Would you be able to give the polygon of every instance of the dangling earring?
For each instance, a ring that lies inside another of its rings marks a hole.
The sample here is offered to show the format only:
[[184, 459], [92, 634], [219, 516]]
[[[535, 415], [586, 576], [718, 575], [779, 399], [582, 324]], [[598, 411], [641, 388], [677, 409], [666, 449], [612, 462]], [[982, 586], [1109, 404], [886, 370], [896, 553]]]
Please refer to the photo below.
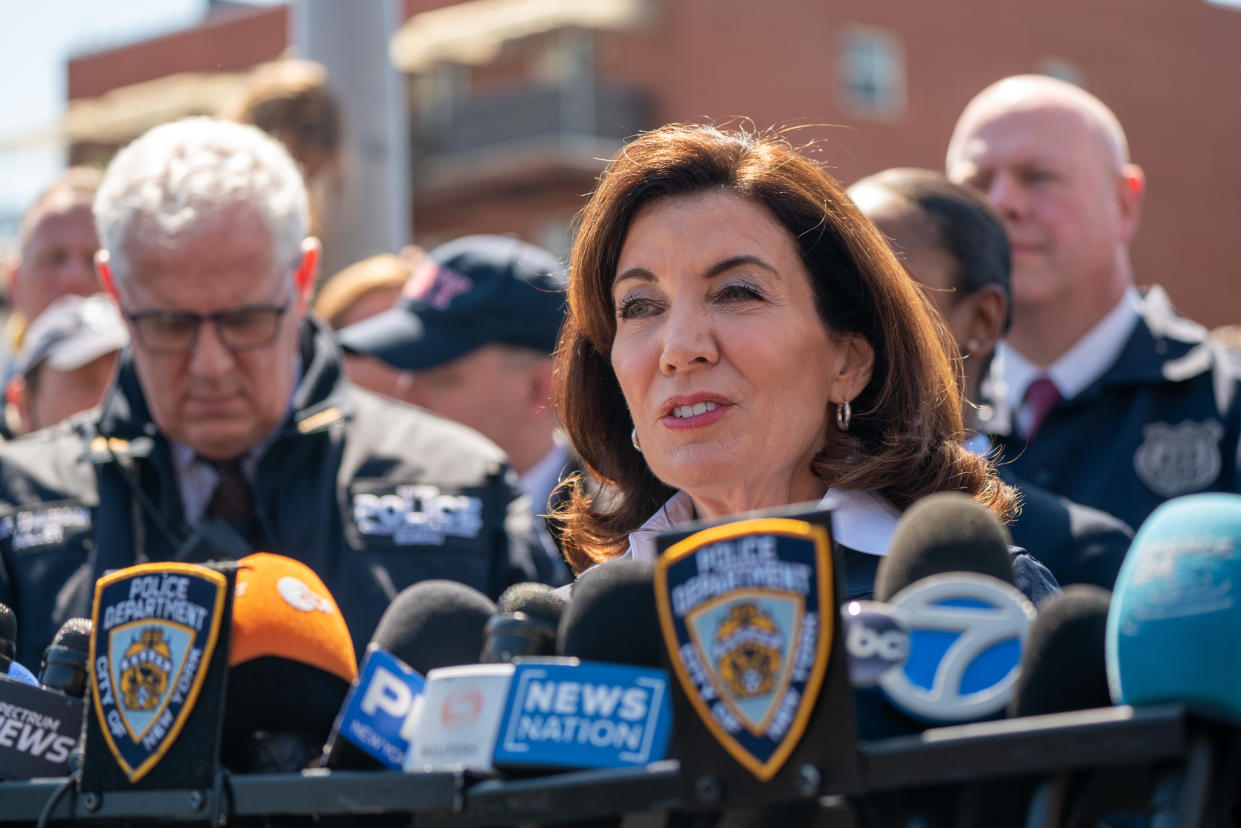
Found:
[[835, 415], [838, 428], [841, 432], [848, 431], [852, 415], [850, 402], [847, 400], [842, 403], [837, 405]]
[[635, 450], [642, 454], [642, 451], [636, 431], [636, 427], [631, 430], [631, 442]]

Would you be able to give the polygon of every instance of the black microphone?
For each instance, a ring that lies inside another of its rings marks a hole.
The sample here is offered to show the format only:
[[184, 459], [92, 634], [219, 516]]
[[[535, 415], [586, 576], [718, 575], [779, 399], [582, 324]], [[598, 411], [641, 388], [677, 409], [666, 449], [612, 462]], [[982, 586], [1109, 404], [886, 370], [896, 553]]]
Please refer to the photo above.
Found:
[[15, 614], [11, 608], [0, 602], [0, 675], [8, 673], [10, 663], [16, 658], [17, 621]]
[[979, 721], [1000, 714], [1012, 699], [1027, 633], [1036, 613], [1032, 604], [1016, 587], [1007, 531], [988, 509], [962, 493], [939, 493], [920, 500], [907, 510], [895, 531], [888, 555], [878, 563], [874, 596], [892, 607], [909, 633], [909, 651], [902, 667], [884, 672], [877, 682], [888, 703], [905, 715], [924, 723], [939, 724]]
[[876, 574], [874, 594], [876, 600], [886, 602], [910, 584], [933, 575], [951, 572], [969, 572], [991, 576], [1012, 585], [1015, 581], [1012, 563], [1008, 551], [1011, 541], [1007, 530], [990, 511], [968, 496], [960, 493], [944, 492], [925, 497], [913, 504], [903, 515], [892, 538], [888, 554], [880, 562]]
[[558, 627], [569, 600], [546, 584], [528, 582], [513, 585], [502, 594], [497, 603], [498, 612], [488, 620], [484, 630], [484, 643], [479, 659], [480, 663], [506, 663], [519, 656], [536, 656], [555, 655]]
[[[378, 652], [394, 658], [423, 677], [432, 669], [476, 663], [483, 649], [485, 625], [497, 612], [496, 604], [472, 587], [453, 581], [430, 580], [417, 583], [398, 593], [381, 617], [367, 650], [367, 662]], [[401, 690], [401, 684], [387, 669], [368, 670], [364, 660], [358, 681], [345, 701], [330, 738], [324, 765], [330, 769], [375, 770], [387, 767], [352, 741], [346, 733], [367, 733], [390, 749], [392, 766], [401, 767], [409, 740], [397, 732], [400, 720], [413, 713], [414, 695]], [[359, 710], [353, 710], [350, 705], [355, 696], [363, 700]]]
[[619, 559], [596, 567], [584, 573], [575, 586], [572, 599], [561, 620], [557, 651], [560, 655], [576, 657], [583, 660], [662, 668], [662, 637], [653, 584], [654, 565], [626, 559]]
[[497, 612], [497, 605], [479, 591], [459, 582], [443, 580], [428, 580], [412, 585], [397, 595], [382, 616], [370, 642], [379, 646], [425, 676], [432, 669], [476, 663], [484, 642], [484, 632], [487, 622]]
[[1112, 706], [1106, 672], [1105, 646], [1107, 619], [1111, 595], [1107, 590], [1091, 585], [1070, 585], [1062, 592], [1047, 599], [1041, 606], [1029, 634], [1014, 697], [1008, 708], [1009, 716], [1030, 716]]
[[577, 768], [627, 767], [666, 758], [672, 723], [670, 680], [661, 663], [661, 638], [654, 587], [654, 566], [623, 559], [602, 564], [582, 575], [562, 616], [556, 651], [565, 658], [519, 659], [513, 666], [506, 699], [501, 699], [496, 735], [486, 745], [494, 770], [519, 775]]
[[85, 697], [89, 680], [88, 662], [91, 636], [93, 630], [92, 621], [84, 618], [71, 618], [60, 627], [51, 643], [44, 652], [39, 679], [40, 687], [80, 699]]

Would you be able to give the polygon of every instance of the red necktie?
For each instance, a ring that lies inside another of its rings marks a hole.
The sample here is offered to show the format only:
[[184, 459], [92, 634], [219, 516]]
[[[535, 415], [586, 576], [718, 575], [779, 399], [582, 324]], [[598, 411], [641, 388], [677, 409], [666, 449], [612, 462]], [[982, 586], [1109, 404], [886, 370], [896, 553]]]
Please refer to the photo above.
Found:
[[1032, 381], [1026, 390], [1023, 398], [1025, 403], [1029, 408], [1031, 418], [1027, 436], [1027, 440], [1033, 440], [1048, 413], [1062, 398], [1060, 392], [1051, 378], [1044, 375]]
[[249, 520], [253, 512], [253, 503], [248, 483], [242, 471], [240, 461], [236, 459], [213, 463], [219, 477], [216, 488], [205, 510], [205, 518], [221, 519], [234, 523], [241, 523]]

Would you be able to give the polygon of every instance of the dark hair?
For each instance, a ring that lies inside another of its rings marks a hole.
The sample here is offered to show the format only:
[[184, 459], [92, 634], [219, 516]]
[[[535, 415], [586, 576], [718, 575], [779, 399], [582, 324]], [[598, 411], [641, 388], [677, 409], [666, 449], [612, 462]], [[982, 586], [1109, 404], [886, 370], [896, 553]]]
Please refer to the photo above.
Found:
[[985, 461], [960, 446], [962, 427], [957, 376], [951, 356], [955, 351], [918, 288], [895, 259], [884, 239], [832, 179], [777, 132], [753, 133], [677, 123], [642, 135], [617, 152], [580, 215], [570, 263], [569, 312], [556, 353], [556, 408], [585, 465], [605, 484], [604, 492], [593, 495], [579, 485], [556, 517], [563, 524], [565, 554], [576, 570], [621, 554], [631, 533], [675, 492], [652, 473], [641, 455], [630, 445], [631, 418], [609, 360], [616, 322], [611, 289], [619, 254], [633, 217], [644, 206], [658, 200], [716, 191], [732, 192], [764, 206], [789, 232], [812, 282], [818, 313], [830, 332], [861, 335], [875, 351], [871, 381], [853, 402], [854, 417], [849, 432], [836, 431], [812, 462], [814, 474], [835, 488], [878, 491], [901, 510], [925, 494], [946, 490], [967, 492], [1006, 519], [1014, 506], [1013, 495]]
[[995, 285], [1003, 291], [1008, 309], [1004, 325], [1005, 333], [1011, 320], [1011, 252], [1006, 230], [999, 215], [981, 194], [971, 188], [951, 182], [942, 173], [920, 168], [891, 168], [867, 177], [855, 183], [851, 190], [872, 186], [885, 190], [906, 201], [928, 219], [938, 234], [940, 245], [956, 262], [955, 283], [959, 297], [968, 296], [989, 285]]

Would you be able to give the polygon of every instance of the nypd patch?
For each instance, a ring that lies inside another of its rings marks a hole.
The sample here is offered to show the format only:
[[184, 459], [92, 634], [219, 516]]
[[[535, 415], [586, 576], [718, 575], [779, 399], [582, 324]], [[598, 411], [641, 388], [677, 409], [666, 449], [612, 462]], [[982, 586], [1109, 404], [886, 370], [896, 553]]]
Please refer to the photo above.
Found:
[[196, 564], [152, 563], [132, 567], [106, 575], [97, 581], [92, 615], [93, 627], [90, 658], [93, 667], [92, 700], [109, 750], [132, 782], [137, 782], [160, 761], [176, 739], [196, 701], [218, 638], [225, 603], [227, 576]]
[[795, 519], [763, 518], [704, 529], [669, 548], [657, 561], [655, 583], [661, 626], [677, 679], [704, 724], [725, 750], [760, 781], [771, 780], [792, 753], [804, 733], [827, 668], [836, 611], [832, 604], [832, 559], [827, 528]]
[[1134, 454], [1134, 467], [1138, 476], [1149, 489], [1165, 497], [1172, 497], [1201, 490], [1213, 484], [1220, 474], [1222, 461], [1219, 443], [1225, 433], [1222, 424], [1213, 420], [1198, 422], [1187, 420], [1177, 425], [1161, 422], [1151, 423], [1143, 427], [1143, 442]]

